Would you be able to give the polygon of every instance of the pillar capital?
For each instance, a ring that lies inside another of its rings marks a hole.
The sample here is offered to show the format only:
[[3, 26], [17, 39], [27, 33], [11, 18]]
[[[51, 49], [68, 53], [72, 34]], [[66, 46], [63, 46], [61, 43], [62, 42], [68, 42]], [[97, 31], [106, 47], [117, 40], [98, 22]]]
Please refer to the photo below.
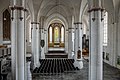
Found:
[[36, 27], [36, 29], [39, 29], [39, 26], [36, 25], [40, 25], [39, 24], [38, 22], [31, 22], [31, 24], [35, 24], [36, 26], [32, 26], [31, 29], [33, 29], [33, 27]]
[[45, 28], [44, 31], [47, 31]]
[[41, 29], [45, 29], [43, 28], [38, 28]]
[[77, 24], [82, 24], [82, 22], [74, 22], [75, 26]]
[[105, 20], [104, 19], [103, 16], [104, 16], [103, 12], [105, 9], [101, 7], [92, 7], [92, 8], [88, 10], [88, 14], [89, 13], [93, 12], [93, 16], [94, 15], [92, 19], [94, 22], [96, 19], [95, 13], [96, 14], [95, 12], [97, 11], [100, 11], [101, 13], [100, 12], [101, 16], [101, 21]]
[[22, 6], [14, 5], [13, 6], [9, 6], [9, 7], [12, 12], [11, 19], [13, 20], [14, 19], [13, 14], [14, 16], [14, 12], [12, 11], [16, 10], [19, 10], [20, 12], [19, 20], [20, 18], [21, 22], [23, 18], [22, 15], [22, 11], [29, 11], [27, 9]]
[[68, 30], [71, 30], [75, 28], [73, 28], [68, 28]]
[[68, 28], [68, 32], [71, 33], [73, 33], [71, 32], [75, 29], [73, 28]]
[[78, 25], [82, 25], [82, 22], [76, 22], [73, 24], [77, 26], [75, 26], [76, 28], [77, 30], [80, 26]]
[[66, 31], [69, 31], [67, 28]]
[[10, 9], [13, 10], [18, 10], [29, 11], [27, 9], [22, 6], [14, 5], [13, 6], [9, 6]]
[[39, 22], [31, 22], [31, 24], [39, 24]]
[[89, 13], [93, 11], [95, 12], [96, 11], [104, 11], [105, 9], [101, 7], [94, 7], [88, 10]]

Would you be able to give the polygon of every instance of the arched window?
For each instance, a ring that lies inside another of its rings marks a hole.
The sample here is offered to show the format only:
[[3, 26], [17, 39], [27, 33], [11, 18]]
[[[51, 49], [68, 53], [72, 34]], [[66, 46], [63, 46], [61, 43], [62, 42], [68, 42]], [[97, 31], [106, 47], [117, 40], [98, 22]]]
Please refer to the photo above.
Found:
[[32, 37], [31, 30], [31, 21], [29, 19], [29, 42], [31, 42], [31, 35]]
[[64, 43], [64, 27], [62, 25], [61, 32], [61, 42]]
[[103, 45], [106, 46], [107, 46], [108, 40], [108, 12], [105, 12], [104, 19], [103, 34]]
[[64, 34], [65, 30], [63, 24], [59, 23], [53, 23], [49, 25], [48, 32], [48, 47], [64, 47], [64, 43], [65, 39], [64, 36], [65, 38], [65, 32]]
[[11, 31], [11, 25], [10, 14], [8, 10], [6, 9], [3, 13], [3, 39], [4, 41], [8, 41], [11, 40], [11, 35], [10, 37]]
[[87, 28], [85, 24], [83, 24], [83, 34], [86, 34], [86, 30]]
[[49, 30], [49, 38], [50, 36], [49, 40], [50, 38], [50, 43], [52, 43], [52, 27], [50, 27]]

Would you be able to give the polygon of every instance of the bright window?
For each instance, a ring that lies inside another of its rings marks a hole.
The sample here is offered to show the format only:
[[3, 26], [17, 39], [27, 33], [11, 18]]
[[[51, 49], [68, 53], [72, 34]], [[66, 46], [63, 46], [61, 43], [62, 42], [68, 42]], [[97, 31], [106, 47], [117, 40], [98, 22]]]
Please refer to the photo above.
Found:
[[49, 31], [50, 43], [52, 43], [52, 26], [51, 28], [50, 26]]
[[62, 27], [61, 30], [61, 42], [64, 43], [64, 27]]
[[86, 28], [87, 28], [85, 24], [83, 24], [83, 34], [86, 34]]
[[29, 21], [29, 42], [31, 42], [31, 35], [32, 37], [31, 30], [31, 21]]
[[59, 29], [60, 28], [56, 27], [54, 29], [54, 41], [55, 43], [59, 43]]
[[103, 45], [106, 46], [107, 46], [108, 38], [108, 12], [105, 12], [104, 18], [104, 22], [103, 33]]

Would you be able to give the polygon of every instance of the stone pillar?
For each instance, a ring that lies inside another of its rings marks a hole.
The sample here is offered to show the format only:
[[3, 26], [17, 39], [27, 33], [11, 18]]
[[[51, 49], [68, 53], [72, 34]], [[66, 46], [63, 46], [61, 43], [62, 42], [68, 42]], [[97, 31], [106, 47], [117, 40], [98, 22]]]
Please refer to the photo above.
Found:
[[68, 59], [72, 59], [72, 28], [68, 28]]
[[[45, 40], [44, 39], [44, 27], [43, 29], [44, 25], [45, 16], [41, 16], [40, 18], [40, 55], [40, 59], [45, 59], [45, 53], [44, 55], [45, 51], [44, 53], [44, 47], [42, 47], [41, 43], [42, 45], [43, 41], [42, 43], [41, 41]], [[45, 43], [45, 45], [43, 46], [45, 46], [46, 45], [47, 47], [46, 42], [44, 41]], [[46, 32], [47, 32], [47, 31], [46, 30]]]
[[103, 17], [102, 19], [103, 13], [103, 9], [101, 7], [101, 0], [88, 0], [89, 2], [88, 1], [89, 5], [89, 12], [88, 10], [90, 19], [89, 22], [90, 20], [90, 41], [89, 46], [90, 44], [89, 53], [90, 51], [89, 56], [89, 80], [103, 80], [103, 61], [102, 57], [103, 59], [102, 55], [103, 45], [102, 46], [103, 40]]
[[32, 28], [32, 51], [33, 63], [32, 62], [33, 66], [33, 70], [35, 67], [39, 67], [40, 66], [39, 59], [39, 43], [40, 45], [39, 40], [39, 23], [37, 22], [31, 22]]
[[78, 37], [79, 41], [78, 43], [79, 43], [78, 47], [80, 51], [80, 59], [78, 60], [82, 60], [82, 35], [83, 35], [82, 31], [83, 33], [82, 28], [82, 23], [80, 21], [78, 24], [78, 35], [79, 39]]
[[83, 27], [79, 25], [82, 24], [78, 22], [73, 24], [75, 24], [75, 56], [74, 54], [75, 59], [74, 66], [79, 68], [80, 69], [84, 68], [83, 67], [82, 54], [82, 40], [81, 42], [82, 38], [81, 33], [82, 32], [81, 27]]
[[47, 50], [47, 40], [48, 42], [47, 37], [47, 30], [44, 29], [44, 41], [45, 39], [44, 51], [45, 55], [48, 51]]
[[[41, 45], [41, 59], [45, 59], [45, 56], [44, 47], [46, 44], [45, 42], [45, 45], [42, 47]], [[44, 40], [44, 28], [41, 28], [40, 30], [41, 34], [40, 39], [43, 40]]]
[[27, 61], [29, 62], [26, 62], [26, 70], [27, 68], [26, 73], [27, 79], [25, 80], [32, 80], [32, 75], [30, 71], [30, 65], [31, 61]]
[[74, 43], [75, 47], [75, 57], [74, 55], [75, 59], [75, 62], [77, 60], [77, 56], [78, 46], [78, 24], [77, 23], [73, 23], [75, 24], [75, 37], [74, 35], [75, 39], [75, 43], [74, 41], [75, 45]]
[[39, 24], [39, 59], [41, 59], [41, 29]]
[[26, 55], [25, 51], [25, 47], [26, 49], [25, 44], [25, 16], [24, 18], [26, 9], [24, 7], [25, 1], [23, 0], [18, 0], [20, 1], [16, 0], [12, 0], [12, 6], [10, 6], [11, 12], [11, 21], [12, 19], [11, 24], [11, 48], [12, 46], [11, 50], [12, 66], [12, 80], [26, 80], [25, 72], [26, 70], [25, 71], [26, 67], [25, 69], [26, 58], [25, 53]]
[[72, 53], [72, 60], [74, 57], [74, 28], [72, 28], [72, 33], [71, 31], [72, 35], [72, 49], [71, 47]]

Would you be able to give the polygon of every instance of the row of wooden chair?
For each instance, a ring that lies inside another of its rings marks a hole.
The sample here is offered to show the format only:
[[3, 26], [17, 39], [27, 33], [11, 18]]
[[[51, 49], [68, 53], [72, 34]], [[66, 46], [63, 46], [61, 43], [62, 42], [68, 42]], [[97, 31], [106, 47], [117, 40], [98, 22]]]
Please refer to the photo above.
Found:
[[74, 60], [75, 59], [40, 59], [40, 64], [41, 64], [39, 68], [35, 68], [33, 72], [34, 73], [62, 73], [66, 71], [70, 71], [77, 70], [77, 68], [75, 68], [73, 64]]

